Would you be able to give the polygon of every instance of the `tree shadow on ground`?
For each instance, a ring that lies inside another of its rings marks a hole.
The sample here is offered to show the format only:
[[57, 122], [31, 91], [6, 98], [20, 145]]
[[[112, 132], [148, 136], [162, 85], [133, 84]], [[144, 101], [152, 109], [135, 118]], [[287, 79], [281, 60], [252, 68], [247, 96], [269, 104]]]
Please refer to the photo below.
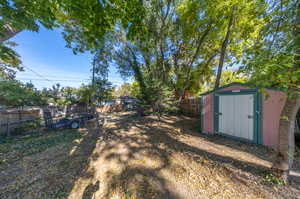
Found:
[[101, 183], [98, 181], [96, 183], [92, 184], [92, 183], [88, 185], [85, 189], [83, 193], [82, 199], [92, 199], [94, 194], [99, 190], [100, 186], [99, 184]]
[[[107, 172], [107, 183], [109, 188], [106, 190], [103, 198], [108, 198], [112, 196], [111, 194], [117, 192], [126, 196], [128, 193], [137, 195], [140, 198], [181, 198], [174, 191], [169, 189], [167, 185], [167, 179], [161, 178], [160, 172], [166, 169], [174, 169], [170, 159], [173, 152], [188, 155], [192, 160], [209, 168], [227, 165], [229, 169], [224, 169], [232, 179], [233, 182], [246, 184], [247, 181], [254, 180], [241, 173], [234, 171], [239, 170], [261, 178], [262, 173], [269, 171], [269, 168], [263, 166], [229, 157], [216, 154], [191, 146], [176, 139], [174, 128], [166, 126], [169, 125], [178, 128], [189, 135], [196, 136], [214, 142], [214, 138], [208, 136], [196, 135], [187, 131], [192, 127], [183, 125], [181, 120], [171, 122], [167, 122], [163, 120], [159, 121], [153, 117], [145, 117], [132, 119], [132, 115], [124, 115], [111, 120], [115, 124], [107, 129], [106, 140], [113, 140], [113, 142], [106, 141], [104, 146], [99, 153], [101, 157], [105, 155], [105, 159], [109, 161], [116, 161], [123, 166], [120, 172]], [[142, 160], [142, 157], [152, 157], [152, 162], [137, 166], [131, 162]], [[125, 146], [124, 152], [115, 152], [114, 149], [121, 144]], [[266, 182], [261, 182], [264, 189], [272, 190], [272, 186]], [[295, 184], [294, 188], [300, 190], [299, 186]], [[148, 166], [152, 164], [157, 160], [157, 165]], [[135, 128], [140, 133], [127, 133], [134, 132]], [[232, 145], [237, 144], [233, 140]], [[236, 147], [237, 151], [242, 148]], [[209, 162], [203, 161], [208, 159]], [[253, 188], [254, 193], [256, 188]], [[160, 125], [165, 123], [166, 125]]]
[[[265, 161], [272, 162], [276, 153], [275, 150], [269, 147], [250, 143], [240, 141], [232, 139], [219, 135], [213, 134], [209, 134], [201, 133], [201, 129], [199, 128], [200, 122], [198, 119], [186, 117], [187, 116], [178, 116], [182, 119], [171, 122], [162, 121], [168, 124], [173, 126], [180, 127], [185, 126], [185, 132], [184, 130], [185, 135], [189, 135], [195, 137], [206, 140], [215, 144], [222, 145], [233, 149], [251, 154]], [[300, 147], [296, 147], [296, 151], [294, 159], [293, 171], [300, 173]], [[300, 184], [300, 176], [291, 176], [293, 180]]]
[[[26, 158], [29, 162], [29, 166], [21, 168], [18, 178], [24, 180], [24, 181], [14, 183], [21, 184], [5, 196], [6, 199], [13, 198], [67, 198], [76, 187], [76, 183], [79, 178], [90, 179], [94, 178], [94, 170], [89, 169], [89, 166], [92, 154], [96, 146], [98, 140], [101, 138], [102, 132], [96, 121], [92, 121], [87, 124], [85, 129], [80, 129], [77, 131], [71, 131], [68, 133], [73, 133], [80, 136], [66, 142], [63, 142], [58, 145], [49, 148], [45, 151]], [[98, 190], [98, 183], [87, 186], [84, 192], [84, 198], [91, 198], [91, 195]], [[56, 130], [53, 134], [59, 134], [60, 130]]]
[[[98, 141], [101, 138], [102, 132], [98, 125], [98, 121], [90, 121], [86, 128], [76, 131], [68, 131], [66, 132], [77, 134], [67, 139], [63, 136], [69, 137], [66, 133], [61, 136], [58, 134], [63, 133], [58, 130], [44, 134], [40, 138], [48, 142], [40, 141], [39, 144], [41, 144], [40, 148], [46, 150], [38, 151], [33, 144], [33, 148], [28, 148], [28, 150], [34, 150], [36, 153], [25, 156], [9, 165], [4, 171], [11, 175], [10, 179], [0, 186], [0, 198], [14, 199], [17, 198], [66, 198], [72, 191], [76, 185], [76, 181], [80, 178], [84, 178], [89, 179], [94, 177], [94, 170], [89, 169], [90, 159]], [[89, 193], [97, 191], [96, 185], [86, 189], [84, 197], [89, 198]], [[1, 173], [0, 180], [6, 177]]]
[[[90, 168], [90, 162], [92, 161], [91, 157], [93, 157], [93, 153], [99, 140], [101, 140], [101, 136], [103, 135], [103, 131], [99, 125], [98, 120], [93, 120], [85, 123], [85, 133], [80, 142], [73, 145], [68, 148], [68, 153], [65, 153], [66, 156], [59, 163], [57, 168], [59, 173], [62, 173], [64, 176], [59, 186], [63, 187], [62, 190], [61, 196], [65, 197], [69, 195], [77, 188], [76, 182], [80, 179], [94, 179], [95, 170]], [[95, 183], [91, 183], [84, 188], [83, 194], [82, 198], [88, 199], [92, 198], [93, 194], [99, 190], [100, 186], [100, 182], [96, 181]], [[60, 195], [60, 193], [57, 194]]]
[[167, 122], [164, 120], [162, 121], [170, 125], [180, 128], [184, 127], [186, 129], [184, 133], [191, 136], [200, 138], [201, 139], [221, 145], [234, 149], [241, 151], [246, 152], [255, 156], [263, 160], [270, 161], [273, 159], [271, 158], [274, 154], [274, 150], [268, 147], [264, 146], [240, 141], [224, 137], [224, 136], [213, 134], [209, 134], [201, 133], [201, 129], [200, 126], [201, 124], [199, 119], [192, 118], [185, 116], [177, 116], [181, 119], [171, 122]]
[[[132, 114], [122, 115], [109, 118], [106, 126], [102, 128], [95, 126], [88, 126], [80, 140], [75, 140], [68, 144], [62, 145], [55, 151], [47, 150], [40, 158], [32, 157], [32, 177], [30, 184], [23, 183], [21, 188], [12, 192], [7, 198], [96, 198], [108, 199], [117, 195], [125, 199], [137, 198], [154, 199], [166, 199], [197, 198], [197, 195], [182, 196], [182, 191], [189, 192], [190, 190], [184, 190], [184, 184], [180, 187], [172, 187], [173, 178], [169, 179], [166, 172], [176, 175], [185, 172], [188, 168], [181, 164], [182, 160], [196, 163], [214, 172], [220, 172], [215, 168], [221, 168], [222, 175], [226, 175], [233, 184], [243, 184], [248, 187], [250, 181], [257, 181], [259, 186], [249, 186], [249, 190], [257, 194], [257, 189], [274, 191], [271, 184], [263, 180], [262, 173], [268, 172], [269, 168], [249, 162], [210, 152], [181, 141], [177, 138], [183, 136], [198, 137], [207, 141], [215, 142], [214, 137], [204, 136], [194, 133], [196, 121], [185, 118], [173, 119], [169, 117], [163, 117], [160, 121], [155, 117], [150, 116], [144, 117], [138, 117]], [[278, 191], [277, 195], [286, 198], [294, 198], [290, 195], [290, 189]], [[300, 185], [295, 183], [291, 186], [300, 193]], [[206, 171], [197, 170], [198, 175], [205, 175]], [[43, 168], [49, 163], [49, 169]], [[181, 157], [182, 155], [186, 159], [175, 159]], [[237, 146], [236, 150], [244, 150]], [[244, 173], [251, 173], [250, 177]], [[214, 181], [208, 177], [207, 181]], [[33, 189], [35, 193], [28, 192]], [[252, 146], [245, 143], [245, 146]], [[232, 145], [236, 144], [233, 140]]]
[[[122, 198], [138, 198], [157, 199], [161, 198], [178, 199], [180, 198], [166, 186], [166, 179], [162, 178], [159, 174], [160, 171], [170, 166], [169, 152], [159, 147], [152, 139], [158, 140], [161, 139], [160, 135], [151, 135], [144, 133], [144, 129], [140, 129], [143, 127], [138, 127], [138, 123], [140, 122], [140, 118], [130, 114], [120, 116], [117, 119], [107, 120], [111, 122], [115, 122], [116, 126], [106, 128], [105, 146], [98, 152], [107, 161], [114, 162], [122, 167], [121, 171], [116, 172], [109, 170], [106, 173], [106, 182], [108, 189], [103, 194], [103, 198], [111, 198], [117, 195]], [[144, 157], [151, 157], [149, 164], [139, 164], [139, 161], [145, 160]], [[128, 133], [132, 127], [136, 127], [140, 130], [136, 133], [130, 134]], [[116, 149], [122, 145], [124, 149]]]

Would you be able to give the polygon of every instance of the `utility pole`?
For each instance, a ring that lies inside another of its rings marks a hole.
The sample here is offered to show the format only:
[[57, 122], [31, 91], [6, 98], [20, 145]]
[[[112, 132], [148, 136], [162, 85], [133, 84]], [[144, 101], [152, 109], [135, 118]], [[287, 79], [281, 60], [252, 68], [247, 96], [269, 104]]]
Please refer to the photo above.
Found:
[[[92, 90], [94, 90], [95, 82], [95, 67], [96, 63], [95, 56], [92, 61]], [[93, 103], [91, 102], [94, 101], [94, 93], [91, 93], [90, 99], [89, 100], [89, 104]]]
[[92, 65], [93, 69], [92, 67], [92, 86], [94, 86], [95, 82], [95, 58], [93, 58]]

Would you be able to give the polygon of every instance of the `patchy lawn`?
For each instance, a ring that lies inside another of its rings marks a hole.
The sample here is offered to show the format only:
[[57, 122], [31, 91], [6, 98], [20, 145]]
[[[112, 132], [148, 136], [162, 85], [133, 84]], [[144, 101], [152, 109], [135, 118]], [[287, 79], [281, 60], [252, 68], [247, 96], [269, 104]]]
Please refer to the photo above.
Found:
[[103, 128], [91, 126], [77, 131], [71, 130], [66, 130], [58, 132], [50, 132], [8, 141], [0, 145], [0, 198], [39, 198], [64, 198], [77, 199], [81, 198], [118, 199], [179, 199], [224, 198], [300, 198], [300, 180], [296, 169], [293, 174], [293, 180], [290, 185], [277, 185], [272, 182], [279, 182], [269, 171], [270, 162], [272, 151], [264, 147], [233, 141], [222, 137], [206, 135], [199, 133], [197, 120], [185, 117], [177, 117], [173, 116], [165, 117], [160, 121], [154, 116], [139, 118], [129, 113], [122, 113], [109, 115]]

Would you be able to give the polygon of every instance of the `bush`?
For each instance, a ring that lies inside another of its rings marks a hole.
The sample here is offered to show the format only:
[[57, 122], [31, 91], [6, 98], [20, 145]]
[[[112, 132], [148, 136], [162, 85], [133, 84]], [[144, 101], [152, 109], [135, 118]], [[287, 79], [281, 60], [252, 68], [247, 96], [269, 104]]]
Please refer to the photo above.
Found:
[[14, 135], [21, 135], [31, 133], [35, 131], [41, 127], [41, 123], [40, 119], [36, 119], [34, 120], [29, 122], [25, 122], [20, 124], [15, 128], [12, 130], [11, 134]]
[[286, 183], [282, 178], [278, 176], [274, 173], [271, 171], [265, 171], [263, 174], [265, 179], [267, 179], [265, 180], [273, 184], [284, 185], [286, 185]]

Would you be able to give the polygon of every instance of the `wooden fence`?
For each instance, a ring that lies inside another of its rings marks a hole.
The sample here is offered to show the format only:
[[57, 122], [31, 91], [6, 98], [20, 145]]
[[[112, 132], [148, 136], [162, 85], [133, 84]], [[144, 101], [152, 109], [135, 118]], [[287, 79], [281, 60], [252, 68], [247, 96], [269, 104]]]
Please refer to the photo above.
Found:
[[180, 105], [180, 109], [183, 114], [188, 116], [195, 117], [200, 117], [201, 106], [200, 99], [199, 97], [195, 98], [190, 98], [184, 99]]
[[0, 135], [10, 135], [12, 131], [22, 124], [34, 121], [38, 119], [40, 119], [41, 123], [39, 124], [43, 125], [43, 109], [46, 109], [50, 111], [53, 118], [59, 118], [68, 116], [72, 117], [77, 115], [78, 114], [87, 113], [91, 113], [96, 108], [94, 107], [80, 106], [76, 105], [78, 106], [72, 106], [68, 107], [58, 106], [36, 107], [27, 107], [22, 109], [14, 108], [9, 108], [1, 110], [0, 111]]
[[40, 109], [38, 108], [34, 108], [30, 109], [21, 110], [17, 109], [11, 109], [1, 110], [0, 113], [0, 135], [9, 135], [11, 131], [12, 130], [22, 123], [32, 121], [36, 119], [40, 118]]

